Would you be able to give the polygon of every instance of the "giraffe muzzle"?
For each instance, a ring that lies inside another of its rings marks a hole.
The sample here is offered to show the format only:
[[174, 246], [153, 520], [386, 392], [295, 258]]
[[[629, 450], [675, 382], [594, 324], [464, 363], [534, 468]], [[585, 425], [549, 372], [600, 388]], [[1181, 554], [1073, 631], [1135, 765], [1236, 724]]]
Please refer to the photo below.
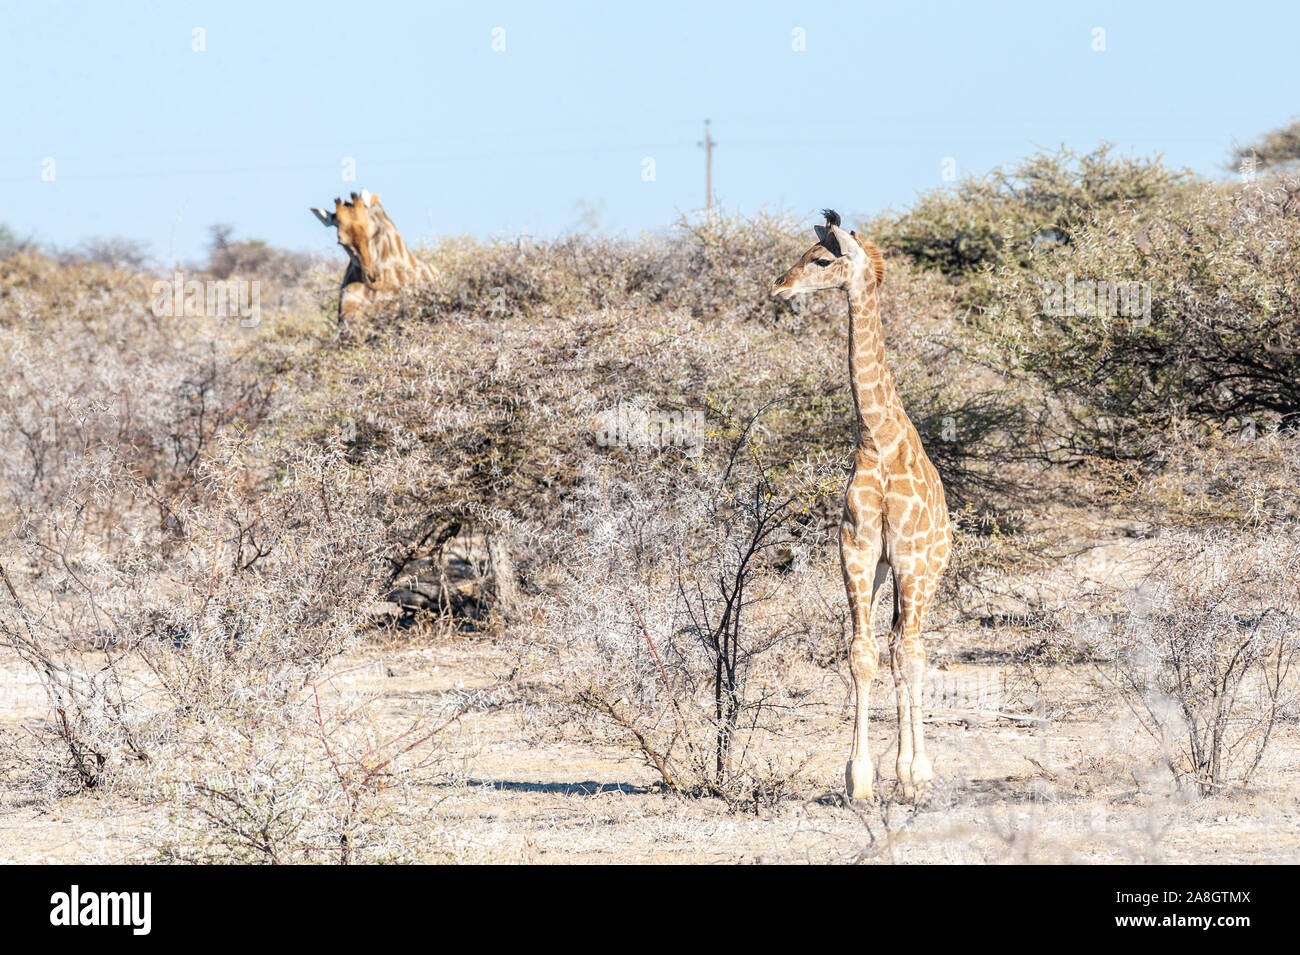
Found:
[[799, 316], [802, 307], [800, 299], [793, 288], [778, 281], [772, 288], [772, 295], [784, 304], [786, 310], [792, 315]]

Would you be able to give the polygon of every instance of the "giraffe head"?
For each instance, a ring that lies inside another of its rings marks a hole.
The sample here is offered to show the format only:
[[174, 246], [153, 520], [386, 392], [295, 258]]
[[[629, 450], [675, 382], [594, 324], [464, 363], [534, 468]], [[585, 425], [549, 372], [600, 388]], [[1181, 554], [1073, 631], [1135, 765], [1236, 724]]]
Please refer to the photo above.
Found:
[[879, 286], [883, 280], [884, 268], [883, 258], [877, 246], [840, 227], [840, 216], [832, 210], [823, 211], [827, 225], [814, 227], [818, 242], [802, 255], [796, 264], [777, 279], [772, 288], [772, 294], [784, 301], [800, 294], [827, 289], [847, 290], [857, 285], [870, 289]]
[[360, 194], [354, 192], [347, 203], [335, 197], [335, 208], [333, 213], [314, 207], [310, 210], [324, 226], [337, 228], [337, 243], [345, 250], [351, 260], [362, 272], [367, 285], [377, 283], [379, 279], [379, 258], [375, 245], [383, 215], [378, 196], [363, 190]]

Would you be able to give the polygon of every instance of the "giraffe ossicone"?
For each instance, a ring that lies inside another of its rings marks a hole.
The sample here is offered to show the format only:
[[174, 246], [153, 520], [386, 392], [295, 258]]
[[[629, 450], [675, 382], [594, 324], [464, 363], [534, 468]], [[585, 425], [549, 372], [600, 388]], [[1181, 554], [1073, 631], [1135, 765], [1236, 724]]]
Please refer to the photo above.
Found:
[[925, 669], [924, 624], [952, 548], [952, 531], [942, 483], [902, 405], [885, 354], [879, 292], [884, 279], [884, 260], [878, 246], [842, 228], [838, 213], [824, 209], [825, 224], [814, 227], [818, 242], [773, 284], [772, 293], [783, 300], [828, 288], [846, 293], [849, 315], [849, 377], [856, 415], [856, 445], [853, 476], [848, 485], [840, 531], [841, 564], [854, 629], [848, 658], [855, 689], [854, 734], [844, 780], [849, 798], [874, 798], [875, 774], [869, 751], [869, 693], [879, 659], [872, 625], [874, 601], [891, 572], [894, 580], [893, 616], [888, 646], [898, 711], [898, 745], [896, 769], [904, 800], [924, 798], [934, 777], [923, 734], [922, 685]]

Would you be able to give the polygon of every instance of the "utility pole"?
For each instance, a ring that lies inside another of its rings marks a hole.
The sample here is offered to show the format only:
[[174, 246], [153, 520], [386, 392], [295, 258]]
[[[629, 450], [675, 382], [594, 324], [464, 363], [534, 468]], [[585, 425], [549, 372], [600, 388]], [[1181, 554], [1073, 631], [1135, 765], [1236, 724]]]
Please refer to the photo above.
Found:
[[716, 143], [711, 137], [710, 126], [710, 119], [705, 119], [705, 139], [696, 144], [705, 149], [706, 155], [706, 214], [711, 215], [712, 199], [712, 150]]

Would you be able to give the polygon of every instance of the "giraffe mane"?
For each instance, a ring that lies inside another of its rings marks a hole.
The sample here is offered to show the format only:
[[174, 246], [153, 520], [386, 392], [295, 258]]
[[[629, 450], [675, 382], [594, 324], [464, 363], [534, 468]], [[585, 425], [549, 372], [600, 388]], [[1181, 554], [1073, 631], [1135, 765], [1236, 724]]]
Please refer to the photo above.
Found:
[[882, 252], [877, 244], [865, 239], [855, 233], [850, 233], [866, 253], [874, 270], [877, 286], [882, 285], [885, 273], [885, 265]]

